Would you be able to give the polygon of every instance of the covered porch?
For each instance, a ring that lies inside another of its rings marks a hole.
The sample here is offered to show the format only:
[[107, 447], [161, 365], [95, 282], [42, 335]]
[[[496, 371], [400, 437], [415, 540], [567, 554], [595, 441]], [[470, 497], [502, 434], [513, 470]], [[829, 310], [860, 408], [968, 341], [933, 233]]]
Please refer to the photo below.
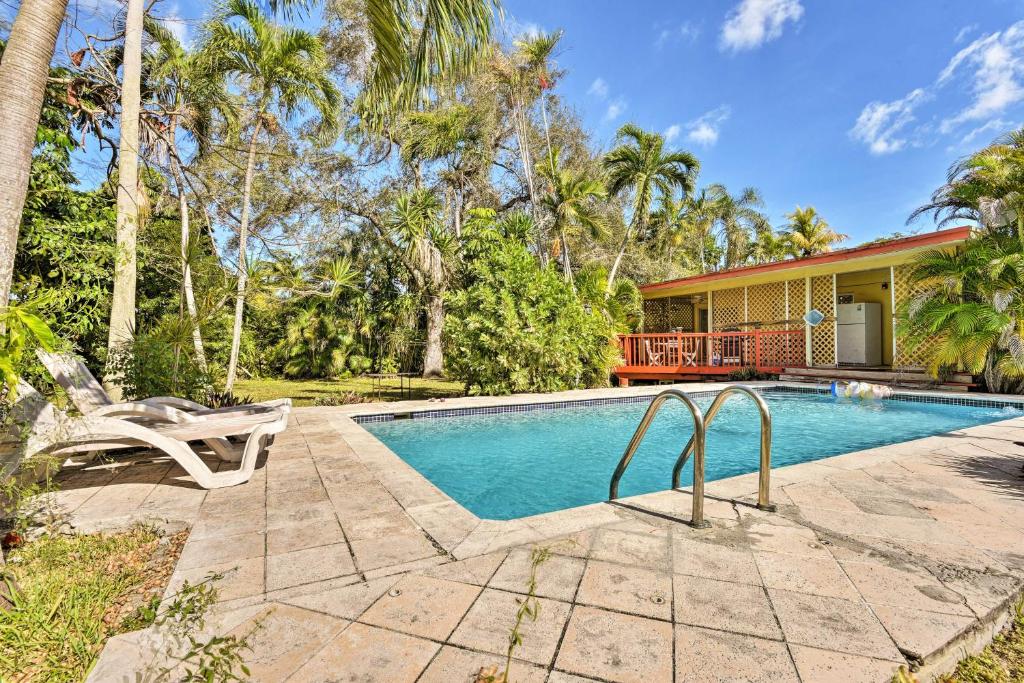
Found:
[[954, 246], [968, 237], [971, 229], [965, 227], [881, 242], [807, 257], [708, 273], [643, 286], [644, 320], [640, 333], [621, 336], [622, 364], [614, 371], [622, 385], [634, 380], [689, 380], [726, 375], [745, 368], [772, 375], [795, 369], [824, 368], [896, 373], [921, 372], [927, 349], [919, 345], [914, 349], [896, 340], [897, 310], [919, 293], [921, 286], [911, 276], [913, 258], [924, 250]]

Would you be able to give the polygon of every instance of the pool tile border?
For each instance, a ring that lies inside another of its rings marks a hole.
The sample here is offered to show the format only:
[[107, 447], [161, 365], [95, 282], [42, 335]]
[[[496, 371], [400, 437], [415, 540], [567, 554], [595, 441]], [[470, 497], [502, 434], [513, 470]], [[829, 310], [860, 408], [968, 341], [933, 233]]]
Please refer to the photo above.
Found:
[[[414, 420], [557, 410], [595, 406], [642, 403], [649, 402], [654, 393], [629, 396], [539, 402], [443, 409], [428, 409], [385, 412], [353, 415], [352, 419], [358, 424], [369, 424], [406, 419]], [[1024, 399], [996, 399], [937, 395], [914, 392], [898, 391], [883, 400], [979, 407], [1024, 409]], [[760, 393], [789, 393], [829, 395], [830, 389], [821, 385], [807, 386], [795, 386], [791, 384], [762, 384], [753, 386]], [[693, 398], [698, 399], [715, 397], [724, 387], [713, 389], [686, 392]]]

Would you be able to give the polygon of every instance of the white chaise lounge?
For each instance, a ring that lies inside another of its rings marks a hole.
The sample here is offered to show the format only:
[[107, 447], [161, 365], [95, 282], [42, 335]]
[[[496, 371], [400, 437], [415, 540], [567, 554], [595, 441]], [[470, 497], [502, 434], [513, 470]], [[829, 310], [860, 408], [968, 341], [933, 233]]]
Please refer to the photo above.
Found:
[[[82, 361], [70, 354], [49, 353], [39, 349], [36, 355], [83, 415], [88, 415], [117, 404], [112, 399], [100, 383]], [[285, 398], [258, 403], [216, 408], [211, 408], [187, 399], [170, 396], [161, 396], [143, 399], [133, 402], [169, 408], [188, 413], [199, 418], [220, 418], [224, 416], [235, 416], [240, 413], [260, 412], [270, 409], [277, 409], [287, 413], [291, 408], [291, 399]]]
[[[3, 476], [12, 473], [22, 461], [40, 454], [67, 455], [76, 453], [146, 447], [158, 449], [174, 459], [202, 487], [208, 489], [226, 487], [243, 483], [251, 477], [258, 459], [269, 437], [284, 430], [287, 425], [288, 413], [273, 408], [263, 411], [226, 415], [215, 420], [192, 419], [144, 425], [131, 419], [154, 415], [163, 409], [157, 406], [142, 404], [125, 404], [105, 410], [102, 415], [93, 414], [72, 418], [57, 408], [23, 380], [19, 385], [14, 413], [15, 431], [6, 437], [0, 450]], [[236, 470], [213, 472], [189, 443], [194, 441], [215, 442], [220, 446], [214, 450], [222, 459], [240, 463]], [[227, 441], [228, 436], [244, 436], [246, 441], [236, 446]]]

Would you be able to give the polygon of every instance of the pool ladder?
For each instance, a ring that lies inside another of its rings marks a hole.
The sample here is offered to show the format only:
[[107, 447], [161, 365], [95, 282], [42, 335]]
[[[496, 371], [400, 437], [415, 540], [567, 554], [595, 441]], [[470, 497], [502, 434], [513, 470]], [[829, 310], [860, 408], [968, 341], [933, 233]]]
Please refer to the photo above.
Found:
[[609, 490], [609, 500], [618, 499], [618, 484], [657, 413], [668, 399], [676, 398], [687, 407], [693, 419], [694, 433], [677, 459], [672, 472], [672, 490], [679, 489], [682, 470], [690, 456], [694, 457], [691, 525], [697, 528], [705, 528], [710, 526], [703, 516], [706, 439], [706, 431], [726, 398], [734, 393], [743, 393], [752, 398], [759, 410], [761, 427], [758, 509], [773, 511], [777, 508], [769, 502], [772, 420], [768, 406], [763, 397], [753, 388], [745, 385], [732, 385], [718, 393], [707, 412], [703, 414], [693, 399], [682, 390], [668, 389], [658, 394], [647, 409], [616, 468], [611, 479]]

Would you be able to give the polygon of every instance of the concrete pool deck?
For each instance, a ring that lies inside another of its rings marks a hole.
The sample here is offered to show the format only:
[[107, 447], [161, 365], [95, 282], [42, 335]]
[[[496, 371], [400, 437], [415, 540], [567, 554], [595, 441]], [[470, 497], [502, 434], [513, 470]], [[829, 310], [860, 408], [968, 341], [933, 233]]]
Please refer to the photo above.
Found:
[[[184, 522], [193, 527], [167, 591], [215, 572], [222, 573], [220, 601], [207, 626], [210, 632], [242, 634], [261, 622], [246, 659], [257, 681], [472, 681], [480, 668], [501, 665], [516, 611], [528, 586], [531, 547], [548, 547], [552, 555], [538, 569], [539, 617], [524, 623], [511, 680], [567, 683], [585, 681], [885, 681], [901, 665], [912, 665], [923, 682], [992, 637], [1024, 586], [1024, 417], [773, 470], [771, 496], [779, 512], [765, 513], [754, 508], [758, 473], [707, 483], [705, 513], [713, 527], [699, 531], [689, 527], [690, 494], [667, 491], [505, 522], [478, 519], [445, 495], [355, 423], [353, 414], [647, 395], [665, 387], [639, 387], [519, 397], [456, 399], [294, 410], [290, 429], [279, 436], [250, 483], [228, 489], [203, 492], [170, 462], [144, 457], [66, 468], [51, 502], [80, 530], [113, 529], [142, 519]], [[111, 638], [89, 680], [128, 681], [159, 657], [161, 634], [147, 630]], [[683, 385], [677, 388], [706, 391], [717, 385]]]

